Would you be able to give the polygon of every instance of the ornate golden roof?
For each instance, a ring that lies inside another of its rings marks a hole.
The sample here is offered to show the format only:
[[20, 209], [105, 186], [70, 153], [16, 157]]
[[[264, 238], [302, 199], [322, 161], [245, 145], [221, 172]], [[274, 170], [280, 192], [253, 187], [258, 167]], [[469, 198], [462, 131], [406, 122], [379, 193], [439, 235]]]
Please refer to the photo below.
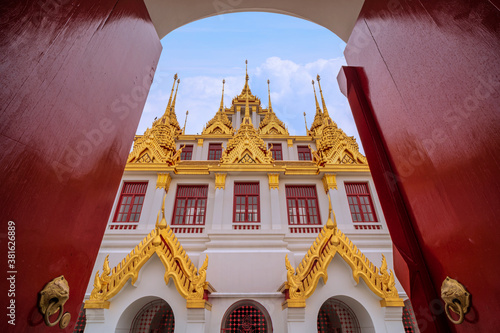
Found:
[[312, 150], [313, 160], [319, 166], [324, 166], [327, 164], [367, 164], [366, 157], [359, 152], [359, 147], [354, 136], [348, 136], [340, 129], [330, 125], [326, 125], [323, 129], [321, 138], [316, 142], [317, 151]]
[[145, 263], [156, 253], [165, 267], [164, 279], [166, 284], [172, 279], [180, 295], [186, 299], [188, 308], [210, 308], [211, 306], [204, 298], [206, 293], [215, 291], [206, 280], [206, 272], [208, 265], [208, 255], [199, 270], [195, 267], [170, 228], [166, 222], [164, 210], [165, 197], [158, 216], [155, 229], [150, 233], [115, 267], [111, 270], [109, 266], [109, 261], [107, 255], [103, 265], [103, 272], [100, 276], [98, 271], [95, 276], [94, 286], [89, 299], [85, 303], [85, 308], [109, 308], [109, 300], [120, 291], [130, 278], [133, 285], [137, 280], [139, 272]]
[[316, 151], [312, 150], [313, 159], [319, 167], [328, 164], [367, 164], [367, 160], [359, 151], [359, 147], [354, 137], [347, 136], [342, 129], [338, 128], [336, 123], [330, 118], [322, 92], [319, 75], [317, 75], [317, 79], [320, 91], [323, 108], [322, 113], [317, 99], [316, 92], [314, 88], [314, 81], [312, 81], [315, 96], [316, 106], [316, 114], [312, 125], [308, 135], [318, 138], [316, 141]]
[[224, 88], [225, 80], [223, 80], [223, 84], [221, 101], [220, 106], [214, 117], [208, 122], [202, 132], [203, 135], [217, 134], [233, 134], [234, 130], [231, 122], [227, 116], [225, 110], [223, 101], [224, 97]]
[[[148, 128], [142, 136], [136, 136], [134, 140], [134, 147], [128, 158], [127, 163], [165, 163], [169, 165], [175, 165], [180, 159], [181, 149], [177, 150], [174, 138], [182, 132], [175, 116], [175, 105], [178, 87], [180, 80], [177, 80], [177, 74], [175, 74], [171, 93], [167, 107], [163, 116], [153, 122], [152, 128]], [[172, 103], [172, 97], [176, 81], [177, 81], [177, 89]]]
[[237, 103], [244, 103], [248, 100], [250, 104], [256, 104], [260, 105], [261, 102], [259, 98], [251, 93], [251, 92], [248, 81], [249, 81], [248, 70], [247, 66], [248, 62], [247, 60], [245, 61], [246, 65], [246, 72], [245, 83], [243, 88], [240, 94], [234, 98], [233, 97], [232, 103], [233, 105]]
[[261, 164], [272, 164], [274, 160], [273, 160], [271, 151], [267, 149], [266, 145], [254, 127], [251, 120], [249, 110], [249, 92], [248, 90], [245, 102], [245, 115], [239, 128], [235, 135], [227, 142], [227, 147], [223, 152], [220, 161], [221, 164], [235, 164], [233, 163], [250, 164], [256, 163]]
[[[404, 302], [399, 296], [396, 288], [394, 275], [392, 271], [388, 272], [385, 256], [382, 255], [382, 264], [380, 269], [371, 263], [365, 256], [337, 227], [335, 216], [330, 203], [328, 221], [297, 268], [293, 268], [286, 255], [285, 262], [287, 273], [287, 280], [279, 290], [285, 293], [287, 298], [283, 305], [285, 307], [305, 307], [307, 300], [314, 292], [321, 277], [326, 285], [328, 279], [327, 268], [337, 252], [351, 268], [356, 284], [361, 277], [373, 293], [382, 298], [380, 302], [381, 306], [404, 306]], [[333, 222], [331, 217], [333, 214]]]
[[277, 117], [272, 108], [270, 92], [269, 85], [271, 81], [267, 80], [268, 86], [268, 94], [269, 98], [268, 107], [268, 112], [264, 118], [260, 123], [259, 128], [259, 133], [263, 135], [284, 135], [288, 136], [289, 134], [284, 123]]

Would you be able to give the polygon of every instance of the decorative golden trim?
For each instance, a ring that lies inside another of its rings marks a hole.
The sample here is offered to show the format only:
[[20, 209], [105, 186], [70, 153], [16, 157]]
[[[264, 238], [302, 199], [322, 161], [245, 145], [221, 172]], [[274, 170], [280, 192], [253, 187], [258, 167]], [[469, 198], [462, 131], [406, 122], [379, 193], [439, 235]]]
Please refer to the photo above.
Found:
[[215, 173], [215, 187], [216, 189], [220, 189], [224, 190], [225, 189], [226, 173]]
[[336, 176], [335, 174], [324, 174], [322, 180], [325, 191], [327, 194], [329, 189], [337, 189]]
[[292, 147], [293, 145], [293, 139], [287, 139], [287, 141], [288, 147]]
[[268, 173], [269, 188], [270, 190], [274, 188], [275, 189], [279, 189], [279, 173]]
[[85, 303], [85, 308], [109, 308], [109, 300], [121, 290], [130, 278], [133, 285], [137, 280], [139, 271], [155, 252], [165, 267], [164, 279], [166, 284], [172, 279], [180, 295], [186, 299], [188, 308], [205, 308], [207, 302], [203, 297], [213, 289], [206, 280], [206, 270], [208, 266], [208, 255], [199, 271], [193, 264], [173, 232], [166, 222], [164, 209], [165, 203], [165, 194], [161, 210], [158, 215], [155, 227], [114, 269], [110, 270], [108, 255], [103, 263], [103, 272], [100, 276], [98, 271], [95, 276], [94, 286], [89, 299]]
[[156, 188], [164, 188], [166, 193], [167, 191], [168, 193], [169, 188], [172, 178], [170, 174], [168, 173], [158, 173], [157, 176]]
[[280, 287], [280, 291], [284, 292], [288, 289], [288, 298], [282, 307], [305, 307], [306, 301], [314, 292], [321, 277], [326, 285], [328, 279], [327, 270], [332, 258], [338, 253], [351, 268], [354, 280], [358, 283], [361, 277], [373, 293], [383, 299], [380, 301], [381, 307], [392, 306], [404, 307], [404, 302], [399, 296], [395, 286], [395, 279], [392, 270], [388, 274], [386, 258], [382, 254], [382, 264], [380, 269], [373, 265], [357, 247], [338, 228], [329, 197], [330, 203], [328, 221], [297, 268], [293, 268], [286, 255], [285, 262], [287, 273], [287, 281]]
[[198, 146], [203, 146], [203, 139], [198, 139], [198, 143], [197, 141]]

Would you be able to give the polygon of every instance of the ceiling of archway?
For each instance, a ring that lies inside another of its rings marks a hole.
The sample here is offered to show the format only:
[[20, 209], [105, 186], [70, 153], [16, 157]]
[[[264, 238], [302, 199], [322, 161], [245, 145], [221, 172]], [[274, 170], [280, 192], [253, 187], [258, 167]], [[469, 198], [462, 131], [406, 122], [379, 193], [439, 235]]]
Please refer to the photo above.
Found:
[[319, 0], [313, 1], [291, 0], [215, 0], [211, 1], [201, 0], [180, 1], [170, 0], [144, 0], [159, 37], [162, 38], [170, 32], [181, 26], [197, 20], [216, 15], [239, 12], [266, 12], [290, 15], [316, 23], [328, 29], [347, 42], [363, 4], [365, 0]]

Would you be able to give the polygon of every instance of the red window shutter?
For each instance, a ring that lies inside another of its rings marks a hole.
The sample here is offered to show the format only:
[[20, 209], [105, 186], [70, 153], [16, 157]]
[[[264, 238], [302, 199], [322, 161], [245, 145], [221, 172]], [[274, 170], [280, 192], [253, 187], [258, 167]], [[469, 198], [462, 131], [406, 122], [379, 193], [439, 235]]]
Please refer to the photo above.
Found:
[[289, 225], [316, 225], [321, 224], [321, 219], [320, 219], [316, 187], [313, 185], [287, 185], [285, 189], [287, 200], [287, 208]]
[[171, 225], [204, 225], [206, 212], [207, 202], [208, 185], [178, 185], [172, 220]]
[[235, 183], [234, 188], [233, 220], [235, 222], [260, 222], [260, 206], [259, 183]]
[[194, 145], [186, 145], [182, 150], [180, 159], [183, 160], [192, 160], [193, 146]]
[[[282, 153], [282, 145], [279, 143], [271, 143], [267, 146], [271, 149], [272, 154], [272, 158], [275, 160], [283, 160]], [[272, 148], [271, 147], [272, 144]]]
[[114, 222], [138, 222], [141, 214], [147, 187], [147, 182], [128, 182], [123, 185], [121, 194], [118, 203], [117, 208], [115, 213]]
[[298, 156], [299, 160], [304, 160], [308, 161], [312, 160], [312, 157], [311, 152], [308, 146], [297, 146]]
[[209, 146], [208, 160], [218, 160], [221, 158], [222, 154], [222, 144], [220, 143], [210, 143]]
[[345, 187], [351, 215], [353, 222], [378, 222], [375, 212], [373, 204], [367, 183], [345, 183]]

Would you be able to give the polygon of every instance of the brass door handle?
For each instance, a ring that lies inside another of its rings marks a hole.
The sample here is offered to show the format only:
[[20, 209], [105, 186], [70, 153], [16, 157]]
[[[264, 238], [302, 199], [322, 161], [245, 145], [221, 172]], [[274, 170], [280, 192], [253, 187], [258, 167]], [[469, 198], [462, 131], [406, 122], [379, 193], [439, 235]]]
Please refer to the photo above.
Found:
[[[465, 315], [468, 311], [470, 303], [470, 295], [467, 291], [464, 286], [457, 281], [447, 276], [443, 283], [441, 289], [441, 297], [445, 304], [445, 312], [449, 320], [456, 325], [461, 324], [464, 320]], [[459, 316], [458, 320], [453, 319], [450, 314], [450, 309], [456, 314], [460, 315]]]
[[[47, 283], [40, 293], [40, 299], [38, 304], [40, 312], [43, 316], [45, 324], [51, 328], [59, 323], [59, 327], [62, 329], [66, 328], [70, 321], [71, 317], [69, 312], [64, 313], [64, 305], [69, 298], [69, 286], [67, 280], [62, 275]], [[50, 316], [58, 312], [59, 311], [58, 318], [53, 322], [50, 321]]]

